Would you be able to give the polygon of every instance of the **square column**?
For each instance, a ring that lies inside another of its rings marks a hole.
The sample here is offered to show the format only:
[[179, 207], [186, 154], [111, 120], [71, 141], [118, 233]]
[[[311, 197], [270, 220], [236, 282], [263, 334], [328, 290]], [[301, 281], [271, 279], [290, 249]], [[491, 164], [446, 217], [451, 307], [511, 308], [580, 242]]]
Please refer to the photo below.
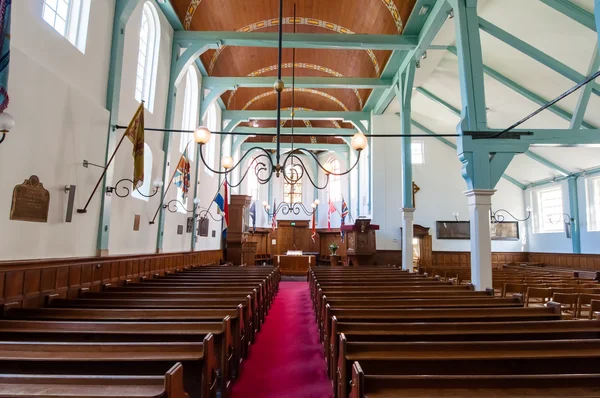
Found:
[[464, 192], [468, 199], [470, 219], [471, 265], [471, 280], [474, 285], [476, 290], [481, 291], [492, 287], [491, 237], [490, 226], [491, 198], [496, 191], [492, 189], [474, 189]]
[[412, 273], [413, 271], [413, 230], [414, 208], [402, 208], [402, 269], [407, 270]]

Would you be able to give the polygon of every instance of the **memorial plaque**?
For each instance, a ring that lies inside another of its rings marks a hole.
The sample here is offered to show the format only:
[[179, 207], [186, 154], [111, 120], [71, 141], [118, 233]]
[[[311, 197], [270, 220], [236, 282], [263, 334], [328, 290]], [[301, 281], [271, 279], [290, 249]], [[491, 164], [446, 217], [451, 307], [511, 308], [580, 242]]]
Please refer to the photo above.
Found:
[[202, 237], [208, 237], [209, 224], [209, 220], [205, 217], [199, 219], [198, 235]]
[[25, 180], [22, 184], [15, 186], [13, 193], [12, 203], [10, 215], [10, 219], [14, 220], [34, 222], [42, 222], [46, 223], [48, 220], [48, 216], [50, 196], [49, 191], [45, 189], [39, 179], [36, 175], [32, 175], [30, 178]]
[[135, 231], [139, 231], [140, 229], [140, 223], [141, 217], [139, 214], [135, 214], [134, 217], [134, 221], [133, 230]]

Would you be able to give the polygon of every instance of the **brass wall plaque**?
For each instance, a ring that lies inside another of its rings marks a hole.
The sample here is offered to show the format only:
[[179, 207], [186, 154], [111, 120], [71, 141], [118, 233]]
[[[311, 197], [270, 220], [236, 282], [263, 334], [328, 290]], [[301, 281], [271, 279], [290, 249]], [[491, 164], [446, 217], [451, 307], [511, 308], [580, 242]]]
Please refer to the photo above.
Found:
[[21, 185], [16, 185], [13, 191], [12, 206], [11, 205], [10, 219], [15, 220], [35, 222], [48, 222], [48, 217], [50, 196], [49, 191], [45, 189], [39, 179], [36, 175], [32, 175], [29, 179], [26, 179]]

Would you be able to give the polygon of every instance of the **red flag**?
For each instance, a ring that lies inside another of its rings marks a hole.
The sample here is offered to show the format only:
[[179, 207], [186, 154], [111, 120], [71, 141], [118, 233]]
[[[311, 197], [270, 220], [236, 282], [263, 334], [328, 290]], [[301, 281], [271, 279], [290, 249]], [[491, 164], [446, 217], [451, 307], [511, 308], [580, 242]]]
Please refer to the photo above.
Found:
[[316, 219], [315, 215], [316, 211], [314, 211], [312, 217], [312, 233], [311, 238], [314, 244], [316, 241], [315, 239], [316, 235]]
[[225, 193], [224, 202], [224, 212], [225, 226], [227, 227], [229, 224], [229, 220], [228, 201], [228, 186], [227, 181], [224, 181], [224, 195]]
[[328, 230], [331, 230], [331, 214], [335, 212], [337, 212], [337, 210], [335, 206], [331, 201], [329, 198], [328, 203], [329, 201], [328, 214]]
[[276, 203], [274, 199], [273, 208], [272, 225], [272, 233], [275, 233], [276, 227], [277, 229], [276, 212]]

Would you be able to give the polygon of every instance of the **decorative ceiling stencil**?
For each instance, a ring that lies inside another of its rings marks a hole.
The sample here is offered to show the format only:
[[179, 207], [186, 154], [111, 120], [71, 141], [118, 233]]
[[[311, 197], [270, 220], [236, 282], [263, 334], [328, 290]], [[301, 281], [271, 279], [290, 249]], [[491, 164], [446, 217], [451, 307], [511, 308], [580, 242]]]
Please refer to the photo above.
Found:
[[[294, 92], [300, 92], [309, 93], [321, 96], [330, 100], [334, 102], [340, 106], [344, 111], [349, 111], [345, 104], [335, 97], [331, 95], [324, 92], [312, 89], [302, 88], [295, 88]], [[246, 104], [241, 110], [247, 110], [247, 108], [255, 102], [263, 98], [273, 95], [277, 94], [277, 92], [273, 90], [274, 91], [268, 91], [253, 98], [249, 101]], [[282, 91], [285, 92], [291, 92], [292, 90], [291, 88], [287, 88]]]
[[[346, 28], [330, 22], [312, 18], [296, 17], [295, 21], [296, 25], [302, 25], [319, 27], [339, 33], [346, 34], [355, 34], [354, 32]], [[270, 27], [279, 25], [279, 20], [276, 18], [257, 22], [243, 27], [237, 30], [237, 32], [250, 32]], [[227, 46], [221, 46], [216, 50], [211, 59], [208, 70], [209, 75], [212, 75], [216, 63], [220, 55]], [[365, 50], [371, 59], [375, 70], [379, 77], [380, 72], [380, 67], [376, 57], [372, 50]], [[287, 17], [283, 19], [283, 25], [294, 25], [294, 17]], [[196, 0], [198, 3], [202, 0]]]
[[403, 24], [401, 19], [400, 14], [393, 0], [382, 0], [390, 12], [395, 23], [399, 34], [401, 33], [403, 28]]
[[195, 12], [198, 6], [201, 2], [203, 0], [190, 0], [190, 4], [187, 8], [186, 13], [184, 20], [184, 29], [189, 30]]
[[[322, 66], [309, 63], [301, 63], [295, 62], [295, 68], [317, 70], [338, 77], [344, 77], [344, 75], [338, 72], [328, 68]], [[272, 66], [265, 67], [250, 73], [246, 76], [255, 77], [269, 72], [277, 70], [277, 65], [270, 65]], [[227, 102], [227, 108], [229, 109], [234, 96], [237, 90], [236, 87], [231, 93]], [[361, 110], [363, 107], [363, 101], [357, 89], [352, 89], [354, 92], [359, 102]], [[288, 69], [292, 68], [292, 62], [282, 64], [282, 69]]]

